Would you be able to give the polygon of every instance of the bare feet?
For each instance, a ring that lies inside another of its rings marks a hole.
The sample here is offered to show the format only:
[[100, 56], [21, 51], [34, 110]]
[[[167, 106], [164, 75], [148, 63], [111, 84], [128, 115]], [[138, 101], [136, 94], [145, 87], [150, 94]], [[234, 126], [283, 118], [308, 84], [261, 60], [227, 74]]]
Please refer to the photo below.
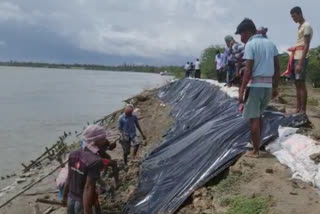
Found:
[[249, 151], [247, 152], [246, 152], [245, 156], [251, 158], [259, 158], [259, 152]]

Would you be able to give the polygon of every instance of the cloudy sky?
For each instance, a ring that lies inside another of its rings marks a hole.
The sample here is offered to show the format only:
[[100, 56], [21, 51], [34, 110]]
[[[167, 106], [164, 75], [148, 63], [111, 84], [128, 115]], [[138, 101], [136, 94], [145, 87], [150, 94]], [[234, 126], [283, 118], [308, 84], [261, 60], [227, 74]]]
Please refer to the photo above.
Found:
[[289, 11], [292, 7], [298, 5], [302, 7], [306, 18], [314, 28], [314, 38], [312, 42], [312, 47], [320, 45], [320, 23], [320, 0], [221, 0], [0, 0], [0, 60], [17, 60], [74, 63], [120, 64], [124, 62], [130, 63], [159, 64], [180, 64], [199, 56], [204, 48], [214, 44], [224, 44], [223, 38], [227, 34], [233, 34], [237, 25], [245, 16], [254, 20], [257, 26], [267, 26], [269, 30], [269, 36], [275, 43], [281, 51], [295, 42], [297, 26], [291, 19]]

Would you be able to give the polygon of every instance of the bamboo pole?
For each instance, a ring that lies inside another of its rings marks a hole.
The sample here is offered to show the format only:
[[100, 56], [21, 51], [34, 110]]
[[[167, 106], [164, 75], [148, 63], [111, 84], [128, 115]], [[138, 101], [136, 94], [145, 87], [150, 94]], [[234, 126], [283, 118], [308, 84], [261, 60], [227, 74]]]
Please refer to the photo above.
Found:
[[[35, 181], [29, 185], [27, 187], [16, 194], [9, 199], [7, 201], [0, 205], [0, 209], [5, 206], [18, 197], [28, 190], [32, 188], [34, 186], [39, 183], [43, 180], [51, 175], [55, 172], [60, 168], [62, 167], [60, 165], [54, 169], [46, 175], [40, 178], [36, 181]], [[69, 161], [65, 161], [64, 164], [65, 164]]]

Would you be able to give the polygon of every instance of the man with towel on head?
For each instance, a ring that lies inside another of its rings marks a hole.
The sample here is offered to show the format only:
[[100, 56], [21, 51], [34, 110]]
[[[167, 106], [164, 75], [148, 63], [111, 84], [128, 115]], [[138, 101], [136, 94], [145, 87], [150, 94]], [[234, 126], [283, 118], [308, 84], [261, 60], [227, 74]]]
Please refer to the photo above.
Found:
[[100, 154], [109, 143], [107, 139], [107, 135], [106, 130], [104, 127], [97, 125], [90, 125], [83, 131], [82, 138], [84, 142], [84, 147], [80, 149], [70, 153], [69, 157], [68, 166], [68, 176], [66, 182], [63, 196], [62, 203], [65, 207], [67, 204], [67, 214], [89, 214], [93, 213], [93, 208], [96, 204], [97, 195], [96, 192], [96, 183], [100, 178], [100, 173], [102, 168], [104, 164]]

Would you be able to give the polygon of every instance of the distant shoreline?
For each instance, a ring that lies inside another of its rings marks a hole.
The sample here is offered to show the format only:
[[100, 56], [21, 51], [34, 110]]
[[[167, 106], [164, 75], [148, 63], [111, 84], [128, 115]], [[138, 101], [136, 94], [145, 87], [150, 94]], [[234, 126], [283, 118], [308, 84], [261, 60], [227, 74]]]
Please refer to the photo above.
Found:
[[54, 69], [73, 69], [90, 70], [113, 71], [117, 71], [121, 72], [126, 71], [131, 72], [154, 73], [158, 73], [166, 71], [171, 74], [175, 75], [180, 72], [184, 72], [181, 66], [159, 66], [141, 65], [132, 65], [126, 64], [114, 66], [103, 65], [87, 64], [65, 64], [51, 63], [29, 62], [20, 62], [10, 61], [8, 62], [0, 62], [0, 66], [19, 67], [45, 68]]

